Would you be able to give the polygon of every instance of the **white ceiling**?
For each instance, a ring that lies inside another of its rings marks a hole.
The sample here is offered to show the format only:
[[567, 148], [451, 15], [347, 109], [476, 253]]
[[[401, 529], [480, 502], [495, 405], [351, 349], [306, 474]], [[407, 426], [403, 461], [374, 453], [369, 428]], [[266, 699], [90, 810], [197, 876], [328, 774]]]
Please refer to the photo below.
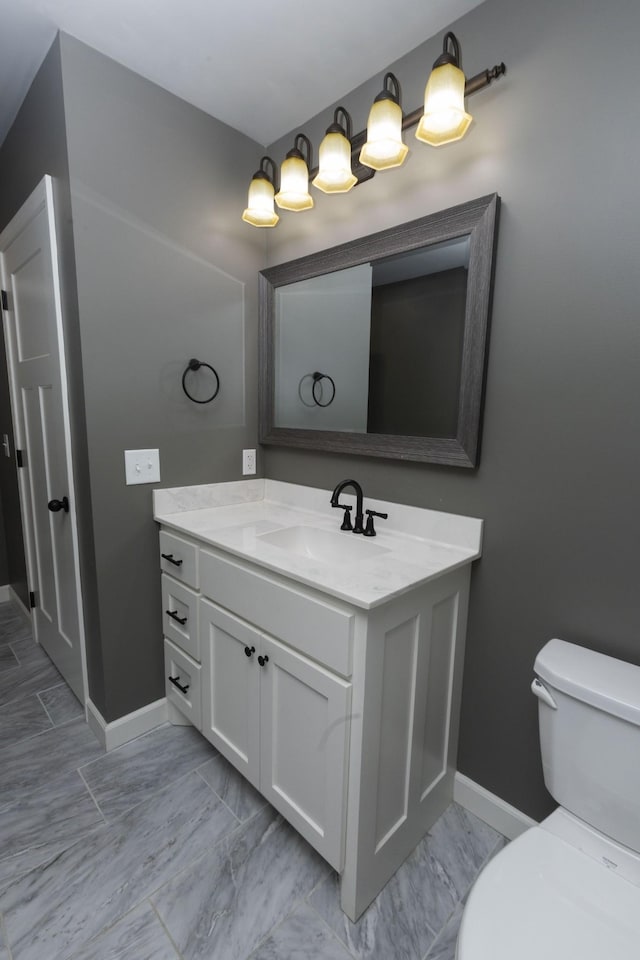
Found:
[[482, 2], [478, 0], [319, 0], [135, 0], [0, 0], [0, 143], [4, 137], [58, 29], [68, 33], [263, 144], [269, 144], [296, 127]]

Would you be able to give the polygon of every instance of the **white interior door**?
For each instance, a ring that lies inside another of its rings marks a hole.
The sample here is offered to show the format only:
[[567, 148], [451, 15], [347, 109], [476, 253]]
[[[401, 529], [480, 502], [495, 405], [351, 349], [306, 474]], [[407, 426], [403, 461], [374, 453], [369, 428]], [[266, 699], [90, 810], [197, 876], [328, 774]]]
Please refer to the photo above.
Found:
[[3, 314], [11, 390], [16, 448], [22, 451], [23, 466], [18, 472], [30, 588], [36, 600], [33, 615], [35, 638], [43, 646], [75, 694], [85, 703], [86, 688], [76, 523], [59, 277], [51, 178], [46, 176], [0, 236], [2, 288], [7, 294]]

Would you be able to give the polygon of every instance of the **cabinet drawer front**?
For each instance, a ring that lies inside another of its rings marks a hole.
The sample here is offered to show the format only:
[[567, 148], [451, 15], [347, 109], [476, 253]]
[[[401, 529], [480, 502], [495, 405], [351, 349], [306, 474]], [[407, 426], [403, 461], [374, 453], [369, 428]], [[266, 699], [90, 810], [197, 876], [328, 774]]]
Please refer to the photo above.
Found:
[[163, 530], [160, 533], [160, 554], [162, 570], [178, 580], [196, 589], [199, 587], [198, 553], [197, 546], [176, 535]]
[[257, 571], [255, 572], [202, 549], [200, 555], [202, 593], [266, 632], [274, 635], [343, 676], [351, 676], [352, 648], [355, 614], [328, 601], [314, 598], [273, 580]]
[[199, 595], [189, 588], [176, 581], [172, 577], [162, 574], [163, 634], [196, 661], [200, 662], [200, 650], [198, 624], [198, 603]]
[[164, 643], [166, 687], [166, 695], [168, 700], [190, 720], [197, 729], [201, 730], [202, 726], [201, 695], [201, 667], [165, 638]]

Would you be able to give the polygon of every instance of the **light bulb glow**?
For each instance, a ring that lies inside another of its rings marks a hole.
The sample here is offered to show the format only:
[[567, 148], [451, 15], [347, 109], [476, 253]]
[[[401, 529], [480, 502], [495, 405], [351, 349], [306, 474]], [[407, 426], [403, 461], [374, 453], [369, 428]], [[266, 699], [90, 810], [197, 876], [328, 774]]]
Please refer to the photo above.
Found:
[[308, 189], [308, 171], [307, 164], [301, 156], [289, 156], [283, 161], [281, 169], [281, 187], [275, 198], [277, 204], [280, 208], [296, 212], [312, 208], [314, 203]]
[[408, 151], [408, 146], [402, 142], [402, 111], [400, 105], [391, 98], [374, 101], [368, 118], [367, 131], [367, 140], [361, 150], [359, 158], [361, 163], [376, 170], [381, 170], [399, 166], [403, 163]]
[[325, 136], [319, 148], [319, 171], [313, 182], [314, 186], [326, 193], [341, 193], [348, 192], [357, 182], [357, 178], [353, 175], [351, 167], [351, 145], [344, 133], [328, 132]]
[[472, 120], [472, 116], [465, 111], [464, 100], [465, 77], [463, 71], [453, 64], [444, 64], [432, 70], [426, 86], [424, 112], [415, 134], [416, 138], [433, 146], [438, 146], [461, 139], [466, 132]]
[[242, 220], [256, 227], [274, 227], [280, 220], [274, 209], [274, 186], [265, 176], [253, 178], [249, 187], [248, 204], [242, 215]]

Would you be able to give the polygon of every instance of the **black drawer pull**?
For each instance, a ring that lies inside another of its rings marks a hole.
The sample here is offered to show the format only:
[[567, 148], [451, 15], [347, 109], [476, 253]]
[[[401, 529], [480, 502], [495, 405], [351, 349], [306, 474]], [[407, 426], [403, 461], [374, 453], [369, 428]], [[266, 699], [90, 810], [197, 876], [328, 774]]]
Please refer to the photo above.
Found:
[[250, 658], [255, 651], [255, 647], [254, 646], [248, 647], [250, 646], [244, 646], [244, 651], [247, 657]]
[[166, 560], [172, 564], [176, 566], [181, 566], [183, 562], [183, 559], [176, 560], [172, 554], [167, 554], [161, 553], [161, 557]]
[[187, 621], [187, 617], [182, 618], [178, 616], [177, 611], [165, 610], [166, 614], [174, 620], [181, 625], [184, 625]]
[[186, 694], [189, 688], [189, 684], [185, 685], [180, 684], [179, 681], [180, 677], [173, 677], [169, 676], [168, 678], [171, 683], [176, 687], [184, 694]]
[[266, 656], [258, 656], [258, 661], [261, 667], [264, 667], [266, 663], [267, 663], [269, 659], [268, 655], [264, 655]]

